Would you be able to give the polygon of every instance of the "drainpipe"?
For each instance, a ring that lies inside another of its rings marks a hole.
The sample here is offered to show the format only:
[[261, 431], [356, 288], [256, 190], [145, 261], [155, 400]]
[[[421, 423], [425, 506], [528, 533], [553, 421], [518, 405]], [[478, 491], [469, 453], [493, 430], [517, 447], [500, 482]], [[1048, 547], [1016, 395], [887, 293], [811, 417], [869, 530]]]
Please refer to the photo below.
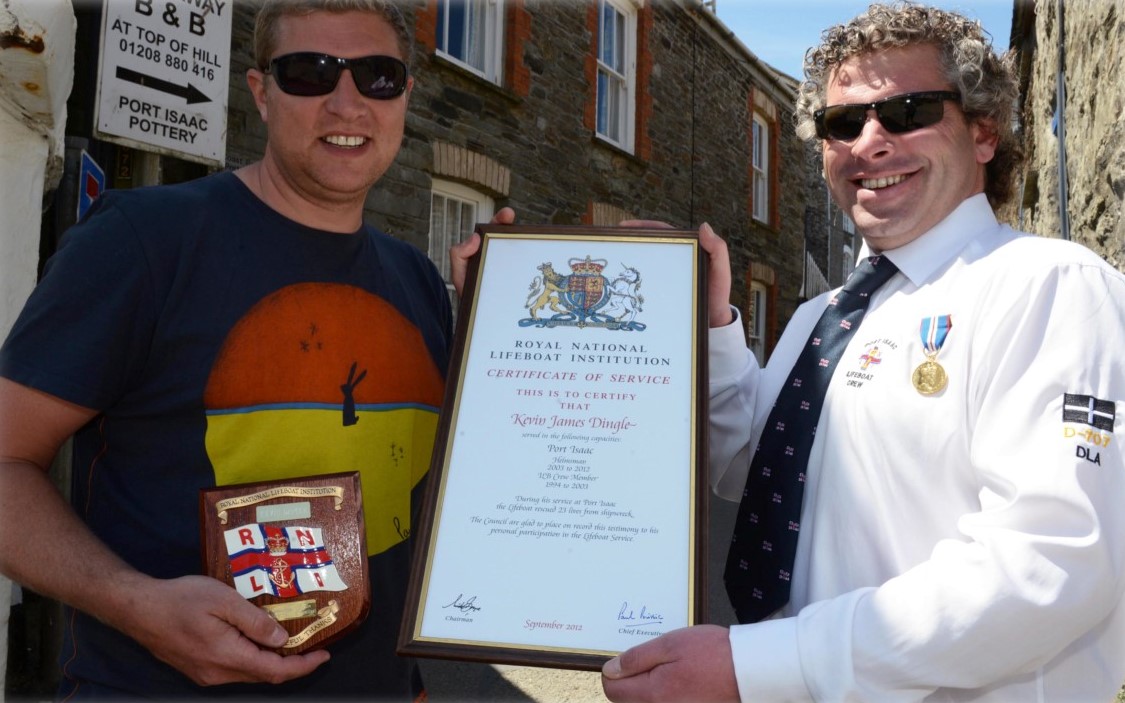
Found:
[[[43, 195], [55, 189], [62, 174], [67, 98], [72, 88], [76, 22], [70, 0], [6, 0], [0, 3], [0, 214], [0, 333], [0, 339], [5, 338], [37, 279]], [[0, 577], [0, 699], [6, 687], [5, 683], [11, 598], [20, 594], [6, 578]]]
[[1060, 229], [1060, 237], [1065, 240], [1070, 240], [1068, 197], [1068, 175], [1066, 145], [1065, 111], [1066, 101], [1065, 70], [1066, 60], [1065, 45], [1064, 0], [1057, 0], [1058, 59], [1056, 101], [1058, 153], [1058, 186]]

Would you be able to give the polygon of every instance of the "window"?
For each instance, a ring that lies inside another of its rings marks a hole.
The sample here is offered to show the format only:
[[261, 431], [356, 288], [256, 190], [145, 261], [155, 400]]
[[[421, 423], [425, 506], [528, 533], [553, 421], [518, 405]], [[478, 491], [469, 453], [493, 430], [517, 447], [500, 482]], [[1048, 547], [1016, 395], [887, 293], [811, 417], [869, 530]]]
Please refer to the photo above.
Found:
[[632, 133], [633, 103], [632, 98], [635, 82], [635, 56], [636, 12], [631, 9], [622, 9], [609, 0], [599, 0], [599, 26], [597, 44], [598, 67], [597, 80], [596, 132], [601, 137], [621, 148], [632, 152], [633, 144]]
[[437, 46], [439, 53], [492, 82], [499, 83], [501, 79], [503, 24], [502, 0], [437, 0]]
[[450, 269], [449, 248], [470, 236], [476, 223], [489, 221], [493, 215], [494, 205], [492, 199], [465, 186], [435, 179], [432, 186], [431, 203], [431, 223], [429, 237], [429, 256], [440, 272], [452, 297], [453, 291]]
[[752, 281], [750, 286], [747, 322], [749, 347], [757, 359], [759, 366], [763, 366], [765, 362], [765, 338], [767, 307], [767, 291], [765, 285], [757, 281]]
[[752, 195], [753, 219], [769, 224], [769, 128], [766, 122], [755, 113], [752, 120]]

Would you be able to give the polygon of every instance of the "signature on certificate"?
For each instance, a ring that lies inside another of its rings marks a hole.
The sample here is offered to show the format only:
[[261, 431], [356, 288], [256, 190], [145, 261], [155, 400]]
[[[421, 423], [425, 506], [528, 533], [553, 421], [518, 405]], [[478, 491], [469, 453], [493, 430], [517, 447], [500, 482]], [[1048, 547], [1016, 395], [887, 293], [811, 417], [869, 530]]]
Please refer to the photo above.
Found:
[[452, 602], [441, 607], [446, 608], [454, 608], [464, 613], [472, 612], [481, 610], [480, 606], [476, 606], [476, 595], [465, 598], [463, 594], [459, 594]]
[[617, 616], [618, 622], [625, 622], [640, 625], [645, 625], [663, 622], [663, 616], [658, 613], [649, 611], [646, 605], [641, 605], [638, 613], [627, 601], [622, 603]]

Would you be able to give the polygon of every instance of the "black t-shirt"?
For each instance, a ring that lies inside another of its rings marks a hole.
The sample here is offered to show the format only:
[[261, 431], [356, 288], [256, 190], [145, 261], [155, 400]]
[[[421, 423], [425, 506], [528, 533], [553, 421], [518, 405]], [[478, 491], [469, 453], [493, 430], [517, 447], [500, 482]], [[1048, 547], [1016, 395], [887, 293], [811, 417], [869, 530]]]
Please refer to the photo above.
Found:
[[164, 579], [201, 572], [197, 494], [202, 487], [346, 471], [361, 471], [372, 591], [372, 610], [361, 628], [330, 648], [333, 659], [309, 677], [277, 686], [199, 688], [128, 638], [79, 612], [67, 620], [63, 655], [64, 695], [83, 685], [163, 698], [259, 693], [264, 696], [411, 698], [418, 692], [412, 663], [394, 654], [410, 561], [409, 533], [432, 450], [451, 337], [451, 312], [445, 284], [430, 261], [415, 248], [366, 226], [351, 235], [313, 230], [284, 218], [256, 198], [233, 174], [224, 173], [179, 185], [104, 193], [83, 221], [70, 230], [0, 352], [0, 375], [102, 413], [75, 438], [73, 506], [98, 537], [137, 569]]

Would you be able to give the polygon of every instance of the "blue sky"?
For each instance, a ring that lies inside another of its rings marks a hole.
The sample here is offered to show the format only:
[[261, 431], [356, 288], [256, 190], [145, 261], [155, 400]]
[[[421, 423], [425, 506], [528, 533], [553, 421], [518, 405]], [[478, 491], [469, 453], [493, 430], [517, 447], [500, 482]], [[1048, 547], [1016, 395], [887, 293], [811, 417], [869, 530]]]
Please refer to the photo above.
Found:
[[[829, 26], [844, 22], [865, 10], [870, 3], [866, 0], [717, 0], [717, 15], [735, 34], [746, 47], [765, 62], [797, 79], [803, 78], [802, 62], [805, 51], [819, 41], [821, 32]], [[985, 30], [991, 34], [994, 48], [1000, 53], [1008, 49], [1013, 0], [930, 0], [929, 4], [955, 11], [980, 21]]]

